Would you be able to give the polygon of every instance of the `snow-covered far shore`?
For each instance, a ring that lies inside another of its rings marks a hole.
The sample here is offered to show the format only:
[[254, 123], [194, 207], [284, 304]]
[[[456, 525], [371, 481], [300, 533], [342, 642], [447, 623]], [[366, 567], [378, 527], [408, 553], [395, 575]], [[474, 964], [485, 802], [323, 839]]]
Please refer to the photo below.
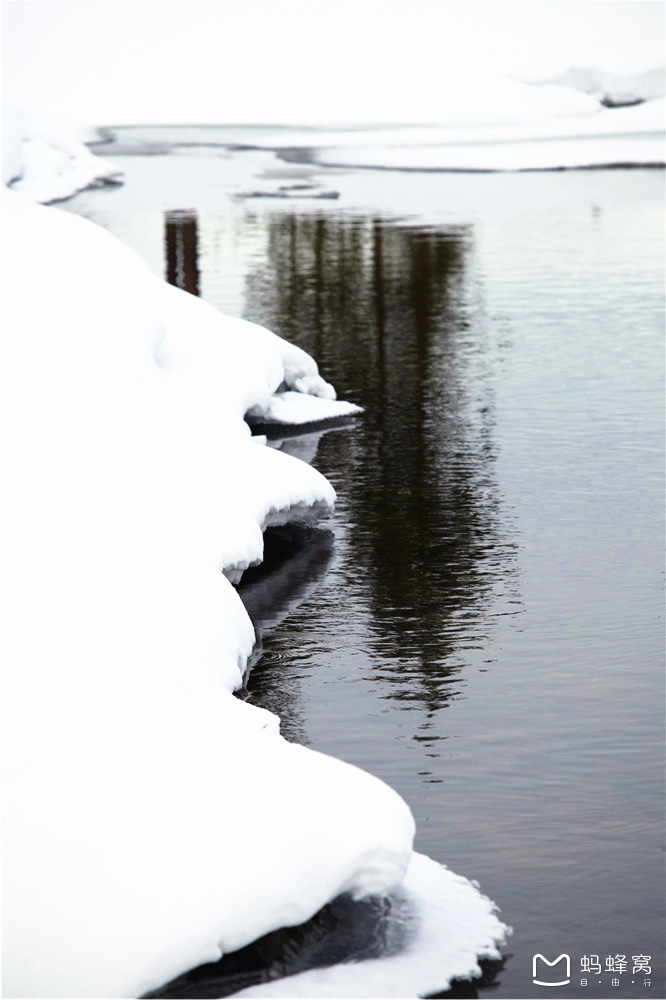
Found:
[[[554, 81], [529, 82], [501, 77], [478, 101], [461, 94], [455, 103], [443, 102], [441, 118], [423, 123], [328, 126], [231, 127], [226, 142], [271, 150], [326, 166], [347, 166], [392, 169], [462, 171], [511, 171], [597, 168], [611, 166], [661, 166], [665, 165], [663, 68], [624, 81], [592, 70], [573, 70]], [[84, 188], [122, 182], [122, 171], [113, 163], [94, 155], [87, 145], [101, 139], [98, 130], [63, 127], [11, 108], [5, 110], [3, 121], [3, 182], [37, 202], [48, 203], [65, 200]]]
[[[664, 138], [664, 99], [660, 98], [627, 107], [606, 108], [589, 98], [589, 113], [574, 115], [543, 115], [532, 120], [505, 124], [409, 125], [357, 129], [265, 131], [255, 142], [257, 147], [273, 149], [285, 158], [324, 166], [435, 171], [515, 171], [600, 168], [618, 166], [663, 166], [666, 161]], [[253, 144], [249, 133], [244, 141]]]
[[[301, 923], [341, 892], [360, 898], [404, 887], [419, 928], [404, 956], [414, 990], [444, 987], [451, 977], [476, 974], [478, 956], [495, 956], [506, 931], [490, 903], [469, 882], [412, 853], [413, 819], [403, 800], [379, 780], [345, 763], [283, 740], [275, 715], [234, 698], [256, 638], [249, 617], [229, 579], [262, 558], [264, 525], [333, 509], [335, 492], [311, 466], [252, 437], [244, 416], [295, 423], [334, 418], [359, 409], [338, 401], [310, 356], [259, 326], [221, 316], [214, 308], [153, 276], [140, 258], [100, 227], [69, 213], [33, 204], [20, 194], [4, 191], [3, 469], [5, 525], [4, 704], [4, 995], [31, 997], [136, 997], [275, 928]], [[399, 956], [393, 956], [387, 991], [404, 996]], [[370, 965], [370, 981], [385, 983], [385, 960]], [[423, 893], [423, 864], [436, 899]]]

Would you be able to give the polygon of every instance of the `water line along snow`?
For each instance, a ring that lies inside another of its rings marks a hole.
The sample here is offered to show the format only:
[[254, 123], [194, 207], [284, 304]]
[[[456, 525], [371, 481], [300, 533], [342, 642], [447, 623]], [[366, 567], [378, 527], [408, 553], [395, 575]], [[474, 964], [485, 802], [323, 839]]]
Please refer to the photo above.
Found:
[[[355, 767], [283, 740], [276, 716], [233, 698], [254, 643], [254, 628], [226, 575], [262, 560], [262, 527], [301, 508], [334, 507], [331, 484], [307, 464], [252, 438], [245, 414], [297, 423], [349, 415], [308, 355], [257, 325], [224, 317], [204, 302], [153, 277], [142, 260], [99, 226], [5, 192], [5, 333], [3, 379], [7, 592], [5, 642], [5, 993], [15, 996], [137, 996], [282, 926], [300, 924], [341, 892], [360, 898], [388, 892], [403, 883], [421, 911], [424, 934], [442, 957], [429, 988], [441, 988], [453, 976], [474, 975], [479, 954], [494, 956], [505, 932], [490, 903], [470, 883], [412, 854], [413, 818], [403, 800], [381, 781]], [[439, 908], [423, 894], [422, 865], [436, 870], [443, 897]], [[384, 960], [379, 959], [369, 977], [384, 982]], [[394, 976], [396, 995], [403, 995], [404, 977]]]

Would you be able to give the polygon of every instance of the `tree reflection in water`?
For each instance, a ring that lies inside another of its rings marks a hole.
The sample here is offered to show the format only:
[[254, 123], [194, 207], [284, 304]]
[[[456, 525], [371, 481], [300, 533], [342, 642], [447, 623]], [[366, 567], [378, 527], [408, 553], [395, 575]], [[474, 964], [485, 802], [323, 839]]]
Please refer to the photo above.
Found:
[[190, 210], [177, 210], [165, 213], [164, 246], [165, 246], [166, 272], [165, 277], [167, 282], [195, 295], [199, 295], [198, 227], [196, 211]]
[[493, 393], [483, 327], [476, 315], [480, 307], [466, 268], [474, 247], [471, 227], [421, 229], [377, 218], [275, 213], [268, 216], [267, 254], [247, 277], [246, 318], [264, 324], [316, 356], [323, 374], [349, 398], [367, 408], [357, 431], [322, 438], [316, 465], [335, 483], [344, 499], [350, 544], [339, 570], [346, 589], [361, 586], [371, 609], [366, 643], [377, 660], [377, 679], [391, 680], [389, 697], [420, 701], [433, 713], [447, 702], [469, 649], [482, 644], [489, 593], [511, 571], [512, 549], [498, 534], [498, 489], [494, 478]]

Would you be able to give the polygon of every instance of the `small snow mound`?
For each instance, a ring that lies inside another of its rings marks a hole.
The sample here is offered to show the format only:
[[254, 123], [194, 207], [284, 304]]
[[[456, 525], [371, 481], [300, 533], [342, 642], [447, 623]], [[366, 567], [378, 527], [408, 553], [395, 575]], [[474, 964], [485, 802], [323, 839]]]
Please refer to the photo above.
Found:
[[282, 352], [282, 359], [284, 367], [284, 383], [286, 388], [330, 400], [336, 400], [336, 392], [333, 386], [325, 381], [320, 375], [317, 364], [313, 358], [300, 348], [284, 340]]
[[269, 425], [274, 424], [288, 426], [302, 426], [333, 421], [357, 415], [363, 412], [361, 407], [348, 402], [329, 399], [316, 395], [310, 395], [297, 391], [288, 391], [274, 393], [264, 405], [254, 407], [245, 415], [251, 424]]
[[664, 97], [666, 91], [664, 66], [647, 72], [629, 77], [618, 77], [592, 68], [571, 68], [559, 77], [540, 82], [540, 85], [556, 85], [573, 88], [594, 98], [607, 107], [622, 107]]
[[86, 188], [121, 182], [121, 173], [116, 167], [95, 156], [85, 147], [72, 154], [41, 139], [24, 139], [21, 144], [21, 176], [11, 184], [13, 189], [40, 203], [46, 204], [67, 199], [77, 192]]
[[500, 959], [499, 946], [511, 935], [511, 929], [499, 920], [495, 905], [469, 881], [423, 855], [413, 852], [408, 871], [399, 889], [410, 912], [410, 927], [404, 948], [396, 953], [370, 959], [315, 969], [252, 987], [234, 995], [241, 997], [414, 997], [444, 991], [454, 979], [473, 979], [481, 976], [480, 959]]
[[85, 188], [121, 182], [122, 173], [118, 167], [94, 155], [81, 140], [84, 133], [69, 126], [45, 122], [13, 109], [5, 109], [3, 115], [3, 182], [32, 200], [45, 204], [66, 199]]

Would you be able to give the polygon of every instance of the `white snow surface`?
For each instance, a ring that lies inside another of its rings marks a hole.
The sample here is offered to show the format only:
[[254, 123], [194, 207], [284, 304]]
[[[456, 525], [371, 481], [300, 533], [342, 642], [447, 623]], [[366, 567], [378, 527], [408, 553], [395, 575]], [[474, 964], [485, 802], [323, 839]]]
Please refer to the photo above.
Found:
[[[510, 171], [597, 167], [621, 164], [644, 165], [663, 165], [666, 161], [664, 138], [664, 98], [633, 106], [608, 109], [596, 105], [594, 112], [586, 115], [556, 118], [541, 117], [533, 121], [502, 125], [464, 125], [453, 127], [404, 126], [397, 128], [322, 133], [316, 136], [316, 159], [320, 164], [402, 169]], [[298, 137], [291, 136], [282, 140], [284, 144], [296, 144]], [[265, 146], [272, 144], [272, 136], [262, 140]]]
[[[251, 409], [247, 416], [253, 420], [270, 422], [281, 425], [295, 425], [315, 423], [335, 418], [352, 416], [362, 412], [362, 408], [352, 403], [340, 401], [334, 411], [329, 400], [308, 393], [306, 387], [296, 391], [275, 392], [270, 398], [267, 406]], [[298, 379], [295, 384], [307, 387], [309, 383], [307, 379]]]
[[4, 107], [3, 112], [3, 184], [12, 183], [13, 188], [35, 201], [45, 203], [63, 200], [72, 196], [76, 191], [120, 180], [122, 173], [114, 164], [95, 156], [83, 142], [95, 138], [92, 130], [51, 122], [10, 107]]
[[601, 101], [606, 101], [618, 106], [638, 101], [646, 101], [665, 96], [664, 66], [661, 67], [627, 77], [621, 77], [598, 70], [580, 67], [573, 67], [555, 79], [543, 81], [543, 85], [556, 85], [575, 88]]
[[62, 0], [33, 0], [29, 3], [8, 3], [3, 14], [5, 92], [13, 91], [27, 106], [97, 124], [249, 123], [283, 125], [466, 121], [504, 116], [527, 112], [538, 98], [520, 92], [506, 77], [555, 77], [572, 65], [597, 67], [615, 75], [639, 74], [663, 61], [664, 7], [656, 2], [529, 3], [504, 0], [500, 3], [439, 2], [394, 0], [378, 9], [377, 0], [287, 4], [269, 0], [209, 2], [77, 3], [76, 9]]
[[418, 919], [415, 927], [408, 929], [414, 936], [404, 952], [380, 959], [371, 959], [312, 970], [242, 990], [235, 995], [242, 997], [385, 997], [409, 998], [444, 991], [454, 979], [468, 979], [482, 974], [477, 958], [499, 959], [500, 955], [497, 946], [497, 921], [494, 904], [479, 893], [475, 885], [425, 856], [414, 852], [401, 889], [418, 901]]
[[[274, 394], [304, 390], [324, 408], [337, 406], [311, 358], [261, 327], [222, 316], [209, 305], [153, 277], [142, 260], [104, 230], [81, 218], [4, 192], [5, 290], [2, 380], [6, 590], [4, 616], [4, 993], [16, 997], [134, 997], [281, 926], [302, 922], [342, 891], [358, 897], [386, 892], [400, 883], [412, 857], [413, 819], [403, 800], [382, 782], [356, 768], [282, 739], [276, 716], [233, 698], [254, 640], [253, 628], [236, 592], [221, 571], [239, 569], [262, 558], [262, 525], [299, 507], [333, 507], [334, 490], [313, 468], [252, 438], [243, 416], [250, 408], [270, 410]], [[451, 954], [451, 974], [464, 974], [505, 930], [477, 891], [466, 885], [452, 923], [467, 927]], [[431, 913], [424, 895], [423, 926], [444, 941], [452, 934], [451, 912]]]

